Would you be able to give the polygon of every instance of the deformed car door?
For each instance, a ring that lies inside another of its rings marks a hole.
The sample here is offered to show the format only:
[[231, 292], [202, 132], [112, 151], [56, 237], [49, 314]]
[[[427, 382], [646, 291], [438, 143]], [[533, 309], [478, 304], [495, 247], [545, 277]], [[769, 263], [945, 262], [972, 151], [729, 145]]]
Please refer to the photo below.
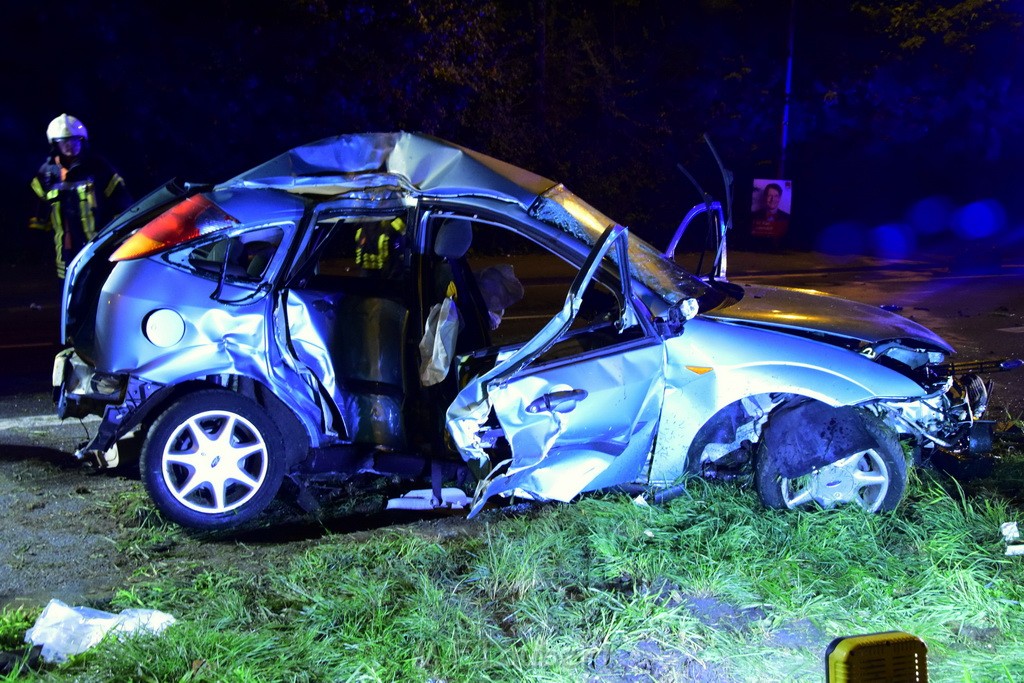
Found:
[[[448, 428], [462, 457], [483, 474], [470, 515], [476, 514], [490, 496], [512, 492], [541, 499], [567, 501], [579, 493], [634, 480], [645, 467], [656, 430], [664, 393], [664, 350], [659, 338], [634, 312], [628, 274], [627, 229], [616, 225], [605, 231], [572, 284], [561, 311], [529, 342], [500, 359], [493, 369], [469, 382], [447, 411]], [[585, 298], [596, 290], [598, 271], [619, 272], [610, 313], [599, 317], [596, 323], [580, 325], [578, 319]], [[503, 436], [512, 455], [494, 464], [493, 450]]]

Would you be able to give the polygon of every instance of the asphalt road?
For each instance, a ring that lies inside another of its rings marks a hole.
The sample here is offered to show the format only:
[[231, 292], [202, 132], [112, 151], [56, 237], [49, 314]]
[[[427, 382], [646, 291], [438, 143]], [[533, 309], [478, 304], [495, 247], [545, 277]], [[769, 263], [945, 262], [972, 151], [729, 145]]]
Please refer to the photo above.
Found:
[[[8, 264], [0, 265], [0, 400], [48, 391], [54, 355], [59, 351], [59, 314], [60, 286], [52, 271], [52, 265], [46, 262], [24, 262], [16, 265]], [[10, 416], [3, 412], [0, 419]]]

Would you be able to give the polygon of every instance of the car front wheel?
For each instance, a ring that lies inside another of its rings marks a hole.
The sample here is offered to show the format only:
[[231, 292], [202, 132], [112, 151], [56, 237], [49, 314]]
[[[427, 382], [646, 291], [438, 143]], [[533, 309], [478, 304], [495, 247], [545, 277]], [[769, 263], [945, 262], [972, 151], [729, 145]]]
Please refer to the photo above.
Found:
[[760, 497], [766, 508], [791, 509], [814, 507], [831, 508], [843, 505], [855, 504], [870, 512], [888, 511], [894, 509], [903, 496], [907, 477], [906, 461], [895, 433], [873, 415], [864, 414], [858, 418], [869, 437], [868, 442], [860, 447], [850, 449], [832, 462], [822, 463], [803, 474], [791, 477], [783, 476], [782, 457], [770, 447], [777, 441], [770, 433], [772, 426], [771, 419], [765, 427], [755, 472], [755, 482]]
[[225, 390], [203, 390], [181, 398], [156, 420], [143, 446], [141, 471], [146, 489], [160, 511], [170, 520], [187, 527], [210, 530], [227, 529], [251, 520], [267, 507], [280, 489], [284, 474], [284, 445], [278, 430], [263, 408], [249, 398]]

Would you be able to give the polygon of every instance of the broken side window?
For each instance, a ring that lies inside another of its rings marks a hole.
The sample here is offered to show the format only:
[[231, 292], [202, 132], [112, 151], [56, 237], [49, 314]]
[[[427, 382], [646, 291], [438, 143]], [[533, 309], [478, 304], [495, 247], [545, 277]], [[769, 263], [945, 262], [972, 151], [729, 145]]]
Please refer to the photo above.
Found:
[[[578, 267], [544, 245], [508, 226], [479, 219], [461, 219], [472, 225], [472, 237], [464, 259], [473, 277], [473, 286], [479, 293], [479, 304], [462, 314], [487, 315], [491, 345], [501, 347], [514, 346], [532, 339], [562, 308], [571, 285], [579, 271]], [[580, 314], [573, 325], [574, 329], [586, 327], [597, 321], [617, 319], [621, 303], [605, 281], [599, 281], [589, 291]], [[452, 218], [439, 216], [431, 221], [433, 235], [443, 222]], [[609, 279], [602, 272], [602, 280]]]
[[278, 226], [270, 226], [195, 244], [191, 243], [185, 248], [170, 252], [166, 259], [174, 265], [184, 268], [209, 279], [219, 279], [223, 273], [226, 280], [236, 284], [257, 284], [262, 281], [283, 239], [283, 229]]

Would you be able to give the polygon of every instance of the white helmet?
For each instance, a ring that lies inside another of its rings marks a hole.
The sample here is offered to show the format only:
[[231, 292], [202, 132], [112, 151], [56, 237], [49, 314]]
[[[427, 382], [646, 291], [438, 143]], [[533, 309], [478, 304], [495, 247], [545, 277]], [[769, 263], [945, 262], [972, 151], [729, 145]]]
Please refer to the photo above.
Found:
[[84, 125], [76, 118], [67, 114], [62, 114], [50, 122], [47, 128], [47, 135], [49, 142], [53, 143], [58, 140], [74, 137], [81, 137], [84, 141], [88, 139], [87, 131]]

